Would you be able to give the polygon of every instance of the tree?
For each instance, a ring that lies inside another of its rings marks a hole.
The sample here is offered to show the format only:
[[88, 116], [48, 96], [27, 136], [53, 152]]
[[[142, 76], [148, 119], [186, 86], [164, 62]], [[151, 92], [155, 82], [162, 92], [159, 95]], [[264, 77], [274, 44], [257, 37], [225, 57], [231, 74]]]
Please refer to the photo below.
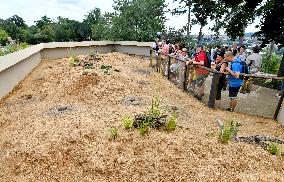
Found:
[[124, 40], [153, 41], [156, 36], [156, 32], [162, 32], [165, 27], [164, 22], [165, 24], [165, 0], [115, 0], [113, 6], [115, 11], [114, 15], [115, 15], [112, 19], [112, 31], [114, 34], [114, 40]]
[[112, 30], [112, 20], [114, 16], [112, 13], [107, 13], [103, 15], [97, 24], [94, 24], [92, 27], [92, 38], [95, 40], [113, 40], [114, 38]]
[[192, 22], [200, 24], [200, 28], [198, 36], [197, 43], [200, 43], [200, 41], [203, 35], [202, 32], [203, 29], [208, 23], [207, 19], [213, 16], [215, 7], [215, 1], [211, 0], [193, 0], [193, 9], [192, 9], [194, 16], [195, 14], [195, 18]]
[[4, 30], [0, 29], [0, 45], [5, 45], [8, 41], [8, 35]]
[[260, 9], [261, 14], [263, 17], [261, 20], [260, 27], [260, 31], [259, 31], [255, 34], [259, 39], [263, 41], [263, 46], [266, 44], [274, 41], [277, 44], [281, 44], [282, 47], [284, 44], [284, 3], [283, 1], [275, 0], [269, 0], [271, 1], [267, 1], [265, 5]]
[[173, 2], [179, 2], [180, 5], [176, 8], [173, 10], [173, 14], [178, 15], [187, 13], [188, 15], [188, 21], [185, 27], [187, 31], [187, 36], [190, 36], [191, 30], [191, 12], [192, 4], [192, 0], [173, 0]]
[[5, 32], [13, 39], [17, 40], [22, 41], [21, 38], [22, 37], [21, 32], [22, 29], [25, 29], [29, 26], [27, 26], [22, 18], [16, 15], [13, 16], [5, 20], [2, 20], [0, 21], [1, 25], [0, 25]]

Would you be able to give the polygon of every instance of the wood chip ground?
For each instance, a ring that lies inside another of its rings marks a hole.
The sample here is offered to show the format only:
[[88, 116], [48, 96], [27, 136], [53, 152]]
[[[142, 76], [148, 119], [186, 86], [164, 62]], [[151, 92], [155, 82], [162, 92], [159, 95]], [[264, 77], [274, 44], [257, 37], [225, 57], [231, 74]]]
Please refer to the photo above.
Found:
[[[239, 136], [262, 135], [284, 139], [284, 128], [272, 120], [254, 116], [209, 109], [188, 94], [183, 92], [165, 79], [160, 77], [149, 68], [147, 60], [118, 53], [111, 53], [102, 56], [101, 60], [97, 62], [94, 70], [95, 74], [83, 74], [83, 67], [71, 67], [67, 59], [44, 61], [29, 75], [5, 98], [0, 101], [0, 181], [101, 181], [167, 181], [284, 181], [284, 156], [273, 156], [259, 146], [242, 143], [232, 142], [227, 145], [219, 143], [217, 139], [218, 129], [215, 122], [216, 118], [226, 121], [233, 119], [241, 124]], [[149, 134], [143, 137], [135, 130], [126, 131], [122, 125], [121, 119], [126, 115], [133, 116], [145, 112], [149, 109], [152, 97], [156, 95], [160, 95], [162, 108], [165, 114], [172, 114], [175, 110], [178, 114], [178, 127], [174, 132], [168, 133], [164, 131], [150, 130]], [[118, 138], [114, 141], [109, 139], [110, 135], [109, 129], [114, 126], [118, 127]], [[111, 64], [112, 68], [107, 75], [99, 69], [102, 64]], [[132, 96], [138, 104], [125, 104], [125, 98]], [[113, 71], [118, 68], [120, 72]]]

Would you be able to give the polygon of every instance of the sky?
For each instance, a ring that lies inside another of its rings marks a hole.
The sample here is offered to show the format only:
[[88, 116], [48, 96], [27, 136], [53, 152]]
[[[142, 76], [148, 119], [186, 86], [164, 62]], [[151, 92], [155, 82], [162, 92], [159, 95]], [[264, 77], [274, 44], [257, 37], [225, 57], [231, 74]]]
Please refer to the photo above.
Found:
[[[100, 8], [102, 12], [109, 12], [113, 11], [112, 6], [114, 0], [0, 0], [0, 8], [1, 6], [0, 17], [2, 19], [6, 19], [14, 15], [17, 15], [23, 18], [28, 25], [33, 25], [34, 21], [38, 20], [45, 15], [50, 18], [55, 19], [59, 16], [66, 18], [82, 21], [87, 13], [96, 7]], [[167, 28], [172, 27], [179, 29], [183, 27], [187, 22], [187, 15], [174, 16], [168, 13], [166, 19], [167, 17], [166, 26]], [[247, 27], [246, 32], [253, 32], [257, 31], [254, 26], [259, 23], [259, 19], [251, 25]], [[212, 22], [211, 21], [204, 29], [203, 33], [207, 35], [212, 33], [209, 29], [210, 26], [212, 26]], [[199, 28], [200, 26], [196, 25], [192, 27], [192, 34], [198, 34]], [[172, 2], [174, 0], [166, 0], [170, 8], [177, 6], [177, 4]], [[224, 34], [224, 30], [219, 33]]]

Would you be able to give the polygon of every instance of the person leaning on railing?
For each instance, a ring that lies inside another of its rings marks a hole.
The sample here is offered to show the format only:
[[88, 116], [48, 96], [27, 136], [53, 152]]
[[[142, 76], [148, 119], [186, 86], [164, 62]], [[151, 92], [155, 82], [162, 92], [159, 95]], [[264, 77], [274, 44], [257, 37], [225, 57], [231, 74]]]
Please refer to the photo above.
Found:
[[[196, 80], [194, 80], [194, 84], [192, 84], [192, 89], [194, 93], [196, 85], [198, 88], [197, 94], [194, 96], [199, 100], [201, 100], [204, 95], [205, 88], [205, 84], [206, 78], [207, 78], [209, 73], [207, 70], [200, 68], [195, 68], [196, 78]], [[201, 45], [197, 45], [196, 48], [196, 53], [193, 59], [188, 59], [190, 60], [186, 62], [187, 65], [190, 64], [205, 66], [209, 63], [208, 62], [206, 54], [203, 49], [203, 46]]]
[[243, 66], [241, 62], [242, 61], [240, 57], [238, 56], [234, 56], [234, 53], [230, 51], [227, 51], [225, 54], [225, 60], [232, 64], [229, 65], [231, 66], [226, 67], [226, 71], [229, 72], [230, 75], [228, 75], [229, 89], [230, 107], [230, 108], [226, 110], [233, 112], [237, 104], [237, 96], [240, 89], [243, 84], [243, 80], [239, 78], [241, 71], [242, 73], [243, 67]]
[[[223, 50], [216, 52], [216, 58], [215, 62], [212, 62], [211, 65], [211, 69], [218, 71], [222, 73], [225, 73], [226, 67], [228, 67], [228, 63], [229, 62], [225, 61], [225, 51]], [[223, 89], [226, 88], [226, 78], [225, 74], [222, 74], [219, 78], [218, 86], [217, 87], [216, 102], [215, 102], [217, 107], [220, 107], [221, 105], [220, 100], [221, 102], [221, 94]]]
[[[255, 74], [260, 71], [262, 60], [263, 59], [261, 55], [258, 53], [260, 52], [258, 47], [254, 47], [253, 49], [253, 53], [246, 58], [246, 63], [249, 67], [251, 69], [249, 69], [250, 74]], [[241, 89], [240, 93], [250, 93], [252, 86], [252, 78], [247, 78], [245, 82]]]

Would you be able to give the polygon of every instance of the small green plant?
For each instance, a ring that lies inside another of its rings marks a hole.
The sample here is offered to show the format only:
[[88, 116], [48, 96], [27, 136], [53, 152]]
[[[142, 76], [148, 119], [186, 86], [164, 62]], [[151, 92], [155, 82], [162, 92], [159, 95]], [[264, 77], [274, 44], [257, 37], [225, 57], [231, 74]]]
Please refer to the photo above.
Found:
[[177, 124], [177, 117], [175, 112], [172, 117], [171, 115], [171, 117], [166, 124], [166, 130], [170, 132], [175, 130], [177, 125], [176, 122]]
[[118, 131], [117, 127], [113, 127], [110, 129], [111, 139], [115, 140], [118, 136]]
[[140, 124], [138, 128], [140, 134], [143, 136], [147, 133], [149, 132], [149, 124], [146, 120]]
[[272, 142], [268, 144], [268, 149], [267, 147], [268, 152], [272, 154], [273, 155], [280, 155], [281, 154], [281, 150], [279, 145], [276, 143]]
[[229, 126], [220, 125], [222, 126], [220, 126], [219, 141], [222, 143], [228, 143], [230, 141], [237, 135], [239, 124], [233, 121], [232, 120]]
[[84, 69], [94, 69], [94, 67], [93, 63], [89, 63], [84, 65]]
[[133, 119], [128, 116], [125, 116], [122, 120], [124, 128], [127, 129], [131, 129], [133, 125], [133, 121], [134, 123]]
[[109, 70], [113, 67], [110, 65], [103, 64], [103, 66], [102, 64], [100, 68], [105, 74], [109, 74]]
[[152, 101], [151, 105], [150, 114], [152, 117], [157, 118], [161, 115], [160, 106], [160, 100], [157, 96], [153, 98]]
[[80, 63], [79, 59], [75, 56], [71, 56], [70, 55], [69, 60], [70, 65], [74, 67], [79, 65]]

